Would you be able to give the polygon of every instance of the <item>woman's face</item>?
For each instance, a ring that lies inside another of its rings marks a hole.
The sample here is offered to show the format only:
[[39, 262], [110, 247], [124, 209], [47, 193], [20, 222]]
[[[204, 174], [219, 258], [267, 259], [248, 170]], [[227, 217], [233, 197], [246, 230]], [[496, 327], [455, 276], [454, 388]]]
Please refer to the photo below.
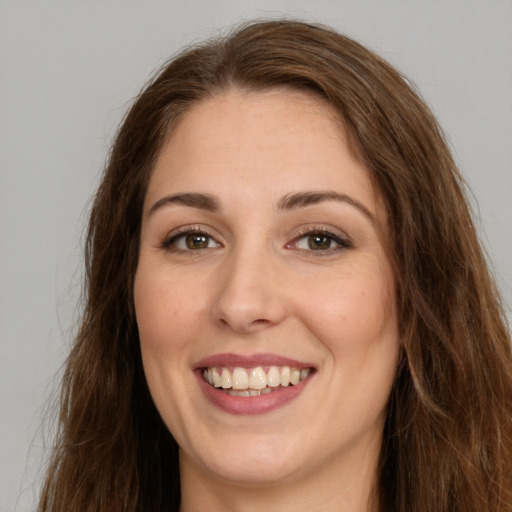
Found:
[[180, 121], [160, 153], [148, 187], [143, 216], [139, 259], [134, 294], [144, 369], [151, 394], [161, 416], [180, 446], [182, 472], [199, 473], [241, 483], [290, 482], [324, 473], [339, 477], [340, 471], [374, 467], [380, 448], [387, 403], [397, 366], [399, 343], [393, 274], [381, 239], [386, 219], [366, 169], [354, 159], [335, 115], [323, 101], [306, 93], [276, 90], [262, 93], [229, 92], [199, 103]]

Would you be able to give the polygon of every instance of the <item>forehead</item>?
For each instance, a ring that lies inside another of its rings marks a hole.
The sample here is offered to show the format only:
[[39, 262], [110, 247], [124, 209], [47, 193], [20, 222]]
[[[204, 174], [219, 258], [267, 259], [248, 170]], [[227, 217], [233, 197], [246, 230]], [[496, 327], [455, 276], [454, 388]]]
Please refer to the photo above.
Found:
[[338, 114], [320, 97], [312, 93], [283, 89], [274, 89], [262, 92], [250, 92], [232, 90], [197, 103], [188, 111], [174, 128], [160, 152], [148, 189], [148, 201], [157, 199], [159, 194], [194, 191], [216, 194], [224, 193], [232, 197], [247, 193], [265, 200], [277, 201], [283, 194], [306, 190], [331, 190], [352, 195], [369, 205], [369, 210], [375, 210], [378, 199], [371, 184], [368, 171], [359, 163], [348, 144], [343, 124]]

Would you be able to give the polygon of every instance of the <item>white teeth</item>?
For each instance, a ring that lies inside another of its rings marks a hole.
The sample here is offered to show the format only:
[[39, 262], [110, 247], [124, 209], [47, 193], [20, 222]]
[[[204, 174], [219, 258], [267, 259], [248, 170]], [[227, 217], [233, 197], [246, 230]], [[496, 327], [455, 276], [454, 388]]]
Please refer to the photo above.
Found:
[[285, 366], [281, 368], [280, 376], [281, 386], [286, 387], [289, 385], [291, 372], [290, 368]]
[[264, 370], [260, 367], [256, 367], [251, 370], [249, 377], [249, 381], [248, 385], [250, 389], [259, 390], [265, 388], [267, 385], [267, 379]]
[[222, 368], [221, 379], [221, 386], [223, 389], [227, 389], [232, 387], [232, 380], [230, 371], [226, 368]]
[[214, 387], [228, 390], [230, 395], [239, 396], [256, 396], [286, 387], [290, 385], [296, 385], [308, 377], [311, 372], [311, 368], [300, 368], [285, 366], [280, 367], [274, 366], [269, 367], [266, 372], [262, 366], [247, 369], [240, 367], [233, 368], [231, 372], [227, 367], [212, 367], [203, 369], [203, 376], [204, 380]]
[[216, 368], [213, 368], [212, 371], [213, 381], [213, 385], [216, 387], [222, 387], [221, 378]]
[[233, 389], [237, 389], [241, 390], [249, 388], [249, 379], [246, 371], [242, 368], [237, 367], [233, 369], [232, 378], [233, 378], [232, 385]]
[[271, 366], [267, 374], [266, 381], [267, 379], [267, 386], [274, 387], [278, 387], [281, 383], [280, 374], [279, 369], [275, 366]]

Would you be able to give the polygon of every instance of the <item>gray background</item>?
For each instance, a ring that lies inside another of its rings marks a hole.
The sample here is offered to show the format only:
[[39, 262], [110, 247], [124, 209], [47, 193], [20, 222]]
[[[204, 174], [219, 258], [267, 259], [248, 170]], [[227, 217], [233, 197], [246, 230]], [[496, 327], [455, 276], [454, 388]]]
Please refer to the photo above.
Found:
[[0, 356], [0, 512], [34, 510], [44, 449], [41, 435], [45, 406], [56, 387], [54, 377], [62, 363], [76, 322], [75, 308], [79, 298], [81, 243], [88, 202], [106, 155], [113, 132], [131, 99], [160, 64], [181, 46], [218, 33], [222, 27], [254, 17], [273, 17], [285, 14], [326, 23], [364, 42], [392, 62], [417, 84], [448, 134], [457, 160], [473, 190], [479, 205], [480, 227], [508, 305], [512, 304], [512, 243], [510, 238], [512, 175], [512, 0], [420, 0], [257, 1], [146, 1], [122, 0], [56, 1], [0, 0], [0, 214], [2, 249], [0, 253], [2, 342]]

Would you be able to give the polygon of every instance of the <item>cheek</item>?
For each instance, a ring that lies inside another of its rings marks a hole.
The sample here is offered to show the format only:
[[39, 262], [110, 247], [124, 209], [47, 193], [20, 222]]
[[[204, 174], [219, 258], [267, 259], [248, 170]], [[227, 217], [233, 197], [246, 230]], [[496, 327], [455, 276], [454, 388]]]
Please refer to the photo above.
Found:
[[170, 430], [175, 429], [175, 423], [180, 421], [179, 416], [176, 411], [180, 396], [187, 392], [188, 387], [184, 384], [181, 369], [186, 365], [183, 348], [187, 341], [184, 335], [190, 332], [192, 322], [191, 317], [183, 314], [186, 309], [186, 298], [180, 297], [179, 290], [171, 286], [163, 272], [158, 272], [157, 268], [145, 266], [143, 260], [137, 271], [134, 286], [134, 302], [144, 371], [151, 395], [160, 414]]
[[371, 274], [365, 277], [360, 275], [347, 275], [340, 279], [331, 279], [326, 283], [316, 282], [314, 287], [309, 286], [309, 292], [302, 302], [304, 306], [304, 316], [307, 320], [310, 330], [334, 352], [352, 349], [362, 350], [366, 345], [378, 344], [398, 338], [395, 301], [392, 280]]
[[136, 315], [142, 349], [147, 349], [163, 351], [175, 351], [181, 344], [185, 343], [184, 336], [193, 332], [198, 326], [198, 319], [205, 307], [204, 300], [198, 292], [194, 291], [194, 287], [173, 279], [165, 269], [160, 272], [156, 269], [146, 269], [142, 266], [137, 272], [134, 287], [134, 299]]

